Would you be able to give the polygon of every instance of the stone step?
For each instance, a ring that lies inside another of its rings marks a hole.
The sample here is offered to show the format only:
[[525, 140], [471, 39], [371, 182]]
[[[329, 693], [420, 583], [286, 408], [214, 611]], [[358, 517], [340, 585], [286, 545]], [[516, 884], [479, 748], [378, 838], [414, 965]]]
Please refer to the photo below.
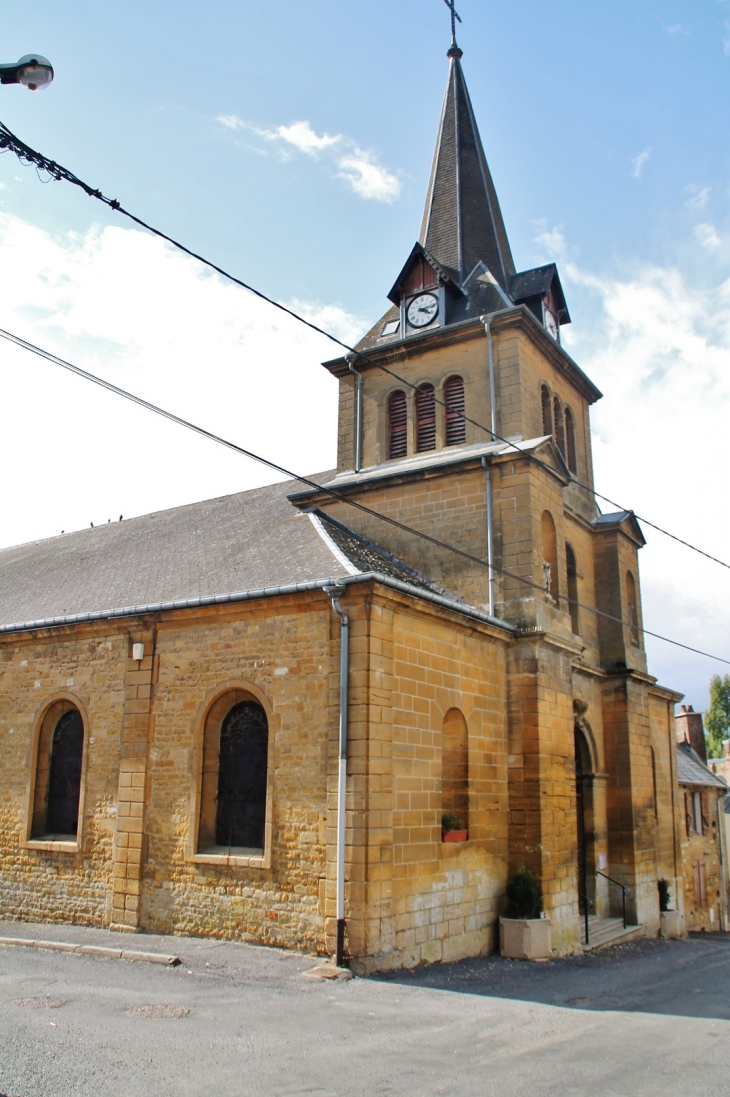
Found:
[[581, 918], [581, 941], [584, 951], [589, 951], [639, 938], [645, 935], [644, 927], [640, 925], [629, 925], [624, 927], [622, 918], [610, 918], [602, 919], [595, 915], [589, 917], [589, 944], [585, 944], [585, 929], [584, 920]]

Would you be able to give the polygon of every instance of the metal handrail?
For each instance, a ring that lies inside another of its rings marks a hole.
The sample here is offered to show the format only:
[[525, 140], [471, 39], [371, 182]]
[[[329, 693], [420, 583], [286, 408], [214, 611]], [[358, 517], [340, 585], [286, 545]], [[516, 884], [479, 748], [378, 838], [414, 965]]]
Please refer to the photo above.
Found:
[[626, 912], [626, 896], [631, 894], [631, 889], [597, 869], [596, 874], [601, 876], [622, 889], [623, 915], [623, 923], [625, 929], [627, 927]]
[[589, 943], [589, 922], [588, 907], [594, 905], [593, 903], [585, 894], [578, 892], [579, 897], [583, 899], [585, 904], [584, 909], [584, 917], [585, 935], [586, 939], [585, 942], [587, 946]]

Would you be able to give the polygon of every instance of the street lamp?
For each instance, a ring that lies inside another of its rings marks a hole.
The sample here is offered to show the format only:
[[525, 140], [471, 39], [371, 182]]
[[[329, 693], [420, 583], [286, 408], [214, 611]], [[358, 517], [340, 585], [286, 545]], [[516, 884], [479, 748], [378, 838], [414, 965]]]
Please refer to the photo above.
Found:
[[38, 54], [29, 54], [20, 58], [18, 62], [9, 64], [0, 64], [0, 84], [8, 84], [19, 83], [32, 91], [41, 90], [45, 88], [52, 82], [54, 74], [52, 65], [48, 59]]

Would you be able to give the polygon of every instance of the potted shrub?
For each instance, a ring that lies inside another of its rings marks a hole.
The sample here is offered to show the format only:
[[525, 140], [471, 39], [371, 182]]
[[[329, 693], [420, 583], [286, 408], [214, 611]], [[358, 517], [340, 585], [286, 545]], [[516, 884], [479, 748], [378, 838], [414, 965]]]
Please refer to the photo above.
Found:
[[463, 842], [467, 841], [468, 833], [467, 829], [463, 827], [462, 822], [454, 815], [445, 813], [442, 817], [442, 842]]
[[660, 936], [664, 939], [678, 939], [681, 935], [681, 920], [679, 911], [670, 909], [670, 883], [666, 878], [658, 879], [658, 884], [660, 911]]
[[542, 913], [542, 897], [540, 887], [534, 876], [524, 865], [519, 865], [507, 888], [507, 907], [506, 916], [500, 918], [500, 952], [503, 957], [529, 960], [550, 958], [552, 954], [551, 943], [551, 921]]

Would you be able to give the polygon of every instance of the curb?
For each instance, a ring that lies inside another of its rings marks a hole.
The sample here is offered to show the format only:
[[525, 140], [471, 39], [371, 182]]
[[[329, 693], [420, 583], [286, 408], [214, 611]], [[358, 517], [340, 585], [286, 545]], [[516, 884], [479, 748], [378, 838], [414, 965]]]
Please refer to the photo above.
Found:
[[36, 940], [8, 937], [0, 937], [0, 946], [11, 946], [28, 947], [61, 951], [123, 960], [135, 962], [145, 962], [173, 966], [178, 966], [182, 962], [178, 956], [161, 954], [156, 953], [99, 946], [73, 944], [68, 942], [60, 942]]

